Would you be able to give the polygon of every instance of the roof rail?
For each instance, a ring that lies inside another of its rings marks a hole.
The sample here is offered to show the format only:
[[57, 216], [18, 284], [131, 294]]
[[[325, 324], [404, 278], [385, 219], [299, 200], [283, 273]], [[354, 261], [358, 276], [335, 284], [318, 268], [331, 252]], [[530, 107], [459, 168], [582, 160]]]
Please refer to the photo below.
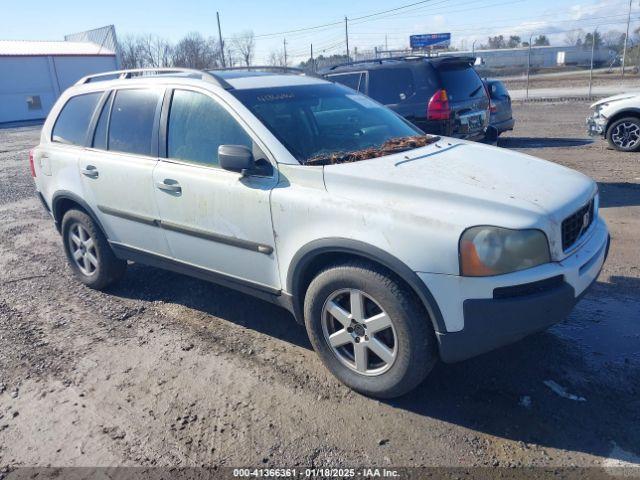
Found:
[[403, 56], [379, 58], [355, 61], [334, 65], [328, 68], [327, 72], [340, 67], [370, 63], [376, 63], [381, 64], [387, 61], [416, 61], [427, 60], [434, 63], [449, 62], [456, 62], [467, 63], [470, 61], [475, 61], [475, 57], [450, 55], [444, 56], [436, 56], [416, 54], [412, 54]]
[[139, 68], [137, 69], [131, 69], [103, 72], [86, 76], [77, 81], [75, 85], [80, 85], [88, 83], [99, 78], [116, 76], [120, 79], [130, 79], [135, 76], [141, 77], [144, 76], [157, 76], [173, 74], [187, 74], [190, 76], [195, 76], [203, 80], [217, 85], [228, 90], [233, 88], [226, 80], [208, 71], [185, 68]]
[[256, 71], [260, 70], [269, 71], [278, 71], [289, 72], [308, 75], [310, 73], [303, 69], [295, 67], [283, 66], [276, 66], [254, 65], [249, 66], [226, 67], [220, 67], [208, 70], [208, 71], [212, 72], [219, 71]]

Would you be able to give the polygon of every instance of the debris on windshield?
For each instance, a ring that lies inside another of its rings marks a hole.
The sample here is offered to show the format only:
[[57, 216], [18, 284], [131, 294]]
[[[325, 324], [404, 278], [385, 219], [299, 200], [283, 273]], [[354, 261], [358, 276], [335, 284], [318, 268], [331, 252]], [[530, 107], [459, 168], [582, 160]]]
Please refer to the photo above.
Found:
[[585, 402], [586, 398], [569, 393], [564, 387], [552, 380], [547, 380], [542, 382], [555, 393], [560, 396], [567, 399], [580, 402]]
[[434, 143], [440, 139], [440, 137], [431, 135], [417, 135], [415, 136], [403, 137], [395, 138], [388, 140], [379, 147], [371, 147], [360, 150], [348, 152], [336, 152], [328, 154], [322, 154], [312, 157], [305, 162], [305, 165], [330, 165], [344, 163], [350, 163], [393, 154], [425, 146]]

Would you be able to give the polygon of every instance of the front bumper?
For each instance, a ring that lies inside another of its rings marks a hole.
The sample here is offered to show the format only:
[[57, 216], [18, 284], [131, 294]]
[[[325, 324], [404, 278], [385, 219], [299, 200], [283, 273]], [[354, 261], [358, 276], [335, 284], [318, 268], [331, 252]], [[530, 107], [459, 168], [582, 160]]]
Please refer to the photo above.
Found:
[[606, 120], [603, 116], [594, 114], [587, 118], [586, 121], [587, 129], [587, 133], [591, 136], [604, 135], [606, 127]]
[[442, 312], [447, 332], [436, 332], [439, 345], [441, 359], [448, 363], [464, 360], [514, 342], [528, 335], [544, 329], [565, 319], [588, 288], [597, 278], [608, 254], [610, 238], [605, 223], [599, 218], [588, 240], [573, 254], [559, 262], [555, 262], [515, 273], [493, 277], [465, 277], [449, 275], [418, 273], [429, 288]]

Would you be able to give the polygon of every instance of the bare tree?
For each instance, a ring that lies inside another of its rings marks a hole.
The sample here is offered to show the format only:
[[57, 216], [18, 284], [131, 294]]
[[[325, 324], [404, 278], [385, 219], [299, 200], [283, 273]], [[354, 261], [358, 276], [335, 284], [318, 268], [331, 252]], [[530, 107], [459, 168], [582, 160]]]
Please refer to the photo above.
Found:
[[139, 38], [140, 49], [142, 56], [142, 62], [149, 67], [161, 68], [171, 66], [172, 52], [173, 48], [167, 40], [155, 35], [148, 35]]
[[246, 31], [233, 38], [232, 42], [234, 48], [238, 53], [241, 56], [242, 60], [246, 66], [250, 66], [252, 62], [254, 54], [255, 48], [255, 42], [254, 33], [251, 31]]
[[194, 32], [189, 34], [179, 41], [173, 49], [172, 56], [172, 64], [177, 67], [182, 67], [200, 69], [214, 68], [218, 66], [219, 49], [216, 42], [212, 39], [205, 39], [200, 33]]
[[273, 66], [286, 66], [283, 50], [276, 49], [271, 51], [268, 57], [267, 61], [268, 65]]
[[143, 67], [142, 55], [140, 43], [138, 38], [130, 35], [120, 38], [119, 44], [121, 55], [122, 68], [127, 69], [139, 68]]
[[566, 33], [564, 41], [566, 45], [573, 46], [581, 46], [583, 43], [584, 31], [581, 29], [576, 29]]
[[609, 30], [603, 34], [602, 38], [604, 46], [609, 49], [614, 50], [617, 52], [621, 52], [623, 50], [625, 35], [626, 34], [622, 32], [617, 30]]

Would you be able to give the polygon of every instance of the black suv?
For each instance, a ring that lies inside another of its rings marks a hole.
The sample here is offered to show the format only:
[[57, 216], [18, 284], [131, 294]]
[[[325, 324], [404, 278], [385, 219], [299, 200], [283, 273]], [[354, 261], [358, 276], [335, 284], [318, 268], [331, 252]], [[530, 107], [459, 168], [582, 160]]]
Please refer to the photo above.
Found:
[[427, 133], [443, 135], [475, 140], [484, 138], [486, 129], [489, 123], [489, 110], [490, 102], [485, 86], [473, 67], [474, 57], [446, 57], [430, 58], [424, 57], [407, 57], [369, 60], [334, 66], [321, 72], [325, 78], [338, 82], [363, 93], [392, 109]]

